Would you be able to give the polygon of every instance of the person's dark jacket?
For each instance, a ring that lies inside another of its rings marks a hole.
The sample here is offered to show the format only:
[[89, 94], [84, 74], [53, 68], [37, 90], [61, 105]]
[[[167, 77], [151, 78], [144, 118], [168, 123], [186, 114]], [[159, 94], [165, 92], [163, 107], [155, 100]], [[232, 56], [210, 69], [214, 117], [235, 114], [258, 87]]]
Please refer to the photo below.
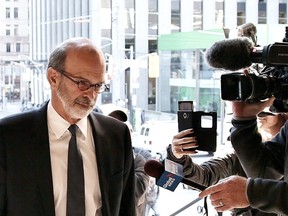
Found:
[[288, 197], [288, 145], [287, 147], [288, 126], [287, 122], [277, 135], [270, 141], [262, 143], [261, 136], [257, 131], [257, 124], [256, 119], [239, 121], [234, 119], [232, 120], [233, 128], [231, 134], [231, 142], [244, 168], [246, 173], [250, 178], [248, 182], [247, 192], [249, 201], [252, 207], [267, 212], [272, 212], [277, 213], [280, 215], [288, 215], [288, 207], [287, 203]]
[[[185, 177], [192, 181], [204, 186], [210, 186], [216, 184], [220, 180], [224, 178], [228, 177], [232, 175], [237, 175], [246, 177], [246, 175], [235, 152], [227, 153], [225, 156], [211, 159], [199, 165], [193, 162], [190, 156], [186, 155], [178, 159], [173, 155], [170, 144], [167, 149], [167, 158], [183, 165], [183, 173]], [[249, 208], [243, 209], [235, 209], [232, 213], [232, 215], [253, 216], [274, 216], [277, 214], [271, 214], [265, 213]]]
[[[55, 216], [55, 212], [52, 177], [49, 144], [49, 139], [47, 121], [47, 104], [37, 110], [18, 114], [0, 119], [0, 216]], [[94, 144], [96, 151], [96, 156], [101, 194], [102, 205], [101, 212], [103, 216], [135, 216], [135, 207], [134, 162], [129, 128], [123, 123], [115, 119], [107, 117], [103, 115], [92, 112], [88, 118], [92, 128]]]

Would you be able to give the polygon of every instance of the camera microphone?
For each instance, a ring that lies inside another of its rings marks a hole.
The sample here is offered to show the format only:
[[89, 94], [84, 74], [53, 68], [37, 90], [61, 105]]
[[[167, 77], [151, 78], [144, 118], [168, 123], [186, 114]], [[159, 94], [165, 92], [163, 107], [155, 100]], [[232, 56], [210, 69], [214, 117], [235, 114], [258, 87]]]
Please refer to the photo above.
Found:
[[252, 64], [251, 55], [253, 51], [254, 46], [252, 41], [246, 37], [241, 37], [234, 39], [227, 39], [220, 41], [214, 43], [210, 48], [206, 50], [206, 58], [207, 62], [211, 67], [215, 68], [224, 69], [232, 71], [240, 70], [240, 69], [248, 67]]
[[187, 179], [183, 178], [183, 166], [180, 164], [175, 162], [168, 159], [164, 159], [164, 165], [161, 163], [155, 160], [150, 160], [145, 163], [144, 170], [149, 176], [156, 178], [156, 184], [161, 187], [167, 189], [171, 191], [174, 191], [179, 184], [181, 182], [199, 191], [202, 191], [206, 189], [206, 187], [202, 185], [198, 184]]

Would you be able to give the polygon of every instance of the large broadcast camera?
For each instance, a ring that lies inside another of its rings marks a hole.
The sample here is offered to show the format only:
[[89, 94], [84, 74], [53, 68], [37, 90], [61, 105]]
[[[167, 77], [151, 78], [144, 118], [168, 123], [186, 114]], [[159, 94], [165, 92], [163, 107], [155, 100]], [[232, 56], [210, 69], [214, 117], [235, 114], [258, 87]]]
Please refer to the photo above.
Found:
[[[206, 52], [206, 60], [211, 67], [225, 69], [231, 71], [236, 71], [242, 69], [242, 72], [234, 72], [221, 75], [221, 99], [230, 101], [239, 100], [249, 102], [253, 102], [263, 100], [273, 96], [276, 98], [271, 109], [276, 112], [288, 112], [288, 42], [288, 27], [286, 27], [285, 36], [282, 42], [278, 42], [262, 47], [258, 46], [256, 42], [256, 28], [253, 24], [249, 23], [244, 25], [244, 34], [235, 39], [227, 39], [217, 42], [210, 48]], [[243, 71], [246, 67], [248, 73], [244, 75]]]

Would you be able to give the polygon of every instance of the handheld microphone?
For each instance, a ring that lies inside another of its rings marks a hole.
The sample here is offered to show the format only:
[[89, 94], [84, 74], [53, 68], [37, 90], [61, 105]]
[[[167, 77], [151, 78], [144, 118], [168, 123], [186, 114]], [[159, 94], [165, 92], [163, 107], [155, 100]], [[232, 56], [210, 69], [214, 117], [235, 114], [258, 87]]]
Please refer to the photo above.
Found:
[[182, 165], [168, 159], [164, 159], [164, 165], [159, 162], [155, 160], [150, 160], [145, 163], [144, 170], [149, 176], [156, 178], [156, 184], [161, 187], [162, 187], [171, 191], [174, 191], [179, 184], [181, 182], [189, 186], [190, 186], [199, 191], [202, 191], [206, 189], [206, 187], [202, 185], [198, 184], [187, 179], [183, 178], [183, 167]]
[[243, 68], [249, 67], [252, 63], [251, 55], [253, 55], [253, 50], [254, 46], [252, 41], [246, 37], [241, 37], [234, 39], [227, 39], [216, 42], [208, 49], [206, 51], [206, 58], [207, 62], [210, 66], [214, 68], [219, 68], [234, 71], [239, 70]]

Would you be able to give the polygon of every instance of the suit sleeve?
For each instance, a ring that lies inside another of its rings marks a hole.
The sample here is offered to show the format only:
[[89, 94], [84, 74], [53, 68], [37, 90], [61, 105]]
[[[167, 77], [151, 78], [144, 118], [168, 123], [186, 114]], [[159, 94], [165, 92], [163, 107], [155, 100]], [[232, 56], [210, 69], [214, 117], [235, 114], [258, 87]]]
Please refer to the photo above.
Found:
[[126, 125], [126, 130], [125, 155], [125, 171], [123, 183], [123, 191], [120, 209], [119, 215], [134, 215], [136, 214], [135, 193], [135, 182], [134, 159], [131, 141], [130, 131]]
[[288, 207], [287, 203], [288, 197], [288, 187], [287, 182], [283, 181], [267, 179], [257, 178], [253, 179], [249, 179], [249, 181], [247, 191], [248, 198], [250, 202], [251, 207], [256, 208], [264, 212], [277, 213], [275, 214], [284, 215], [288, 215]]
[[243, 170], [235, 153], [234, 152], [227, 154], [223, 157], [215, 158], [209, 160], [199, 165], [193, 162], [191, 157], [186, 155], [178, 160], [173, 154], [170, 145], [167, 150], [168, 158], [183, 165], [184, 176], [190, 180], [204, 186], [208, 186], [212, 185], [216, 183], [220, 180], [229, 176], [237, 174], [243, 176], [244, 174]]
[[284, 161], [286, 145], [286, 135], [285, 131], [288, 129], [286, 123], [285, 130], [282, 129], [280, 133], [274, 138], [270, 141], [262, 143], [262, 139], [260, 133], [258, 133], [257, 124], [256, 119], [254, 120], [242, 121], [232, 120], [233, 127], [231, 134], [231, 142], [245, 171], [249, 177], [257, 177], [274, 179], [278, 179], [282, 178], [284, 171]]
[[99, 180], [101, 190], [102, 208], [101, 210], [103, 215], [111, 216], [114, 215], [124, 216], [129, 215], [135, 215], [135, 184], [134, 163], [134, 159], [131, 141], [130, 131], [126, 124], [113, 118], [96, 113], [91, 113], [90, 117], [92, 122], [94, 143], [95, 142], [97, 166], [98, 166]]
[[288, 206], [286, 202], [288, 199], [288, 186], [286, 181], [280, 180], [284, 174], [284, 166], [288, 167], [287, 160], [286, 143], [287, 137], [286, 133], [287, 129], [287, 123], [281, 130], [279, 134], [274, 137], [271, 141], [262, 143], [261, 136], [257, 131], [256, 119], [254, 120], [245, 120], [247, 121], [232, 120], [233, 128], [231, 135], [232, 144], [247, 174], [251, 178], [248, 180], [247, 193], [251, 207], [256, 208], [262, 211], [286, 215], [288, 215]]
[[0, 216], [2, 216], [6, 215], [6, 206], [7, 202], [6, 197], [6, 175], [5, 154], [5, 150], [3, 138], [3, 130], [4, 130], [0, 122]]

